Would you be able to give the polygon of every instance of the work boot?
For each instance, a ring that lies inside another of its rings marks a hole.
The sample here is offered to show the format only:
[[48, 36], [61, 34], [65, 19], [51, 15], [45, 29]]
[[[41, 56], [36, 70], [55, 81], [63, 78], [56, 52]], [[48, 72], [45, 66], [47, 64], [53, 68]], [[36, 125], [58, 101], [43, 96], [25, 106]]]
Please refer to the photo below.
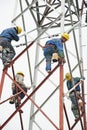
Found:
[[47, 73], [50, 73], [51, 71], [52, 70], [47, 70]]

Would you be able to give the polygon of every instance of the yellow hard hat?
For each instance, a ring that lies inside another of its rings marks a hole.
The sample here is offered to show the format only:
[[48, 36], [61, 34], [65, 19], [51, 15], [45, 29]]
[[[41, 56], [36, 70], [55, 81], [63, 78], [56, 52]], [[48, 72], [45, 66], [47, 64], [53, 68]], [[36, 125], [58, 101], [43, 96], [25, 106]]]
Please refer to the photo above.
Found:
[[67, 41], [69, 38], [69, 34], [67, 33], [63, 33], [61, 36], [65, 38]]
[[66, 73], [65, 77], [67, 81], [68, 80], [71, 80], [71, 74], [70, 73]]
[[22, 72], [17, 72], [17, 74], [22, 75], [24, 78], [24, 73]]
[[19, 35], [22, 31], [22, 28], [19, 26], [16, 27], [18, 33]]

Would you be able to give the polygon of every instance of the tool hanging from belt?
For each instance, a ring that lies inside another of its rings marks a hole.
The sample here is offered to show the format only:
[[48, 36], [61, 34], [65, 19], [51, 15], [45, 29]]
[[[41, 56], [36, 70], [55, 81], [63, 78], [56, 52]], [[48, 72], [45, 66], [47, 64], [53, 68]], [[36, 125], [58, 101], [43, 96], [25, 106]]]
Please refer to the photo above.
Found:
[[59, 58], [58, 53], [53, 53], [52, 57], [52, 61], [55, 62], [57, 62]]

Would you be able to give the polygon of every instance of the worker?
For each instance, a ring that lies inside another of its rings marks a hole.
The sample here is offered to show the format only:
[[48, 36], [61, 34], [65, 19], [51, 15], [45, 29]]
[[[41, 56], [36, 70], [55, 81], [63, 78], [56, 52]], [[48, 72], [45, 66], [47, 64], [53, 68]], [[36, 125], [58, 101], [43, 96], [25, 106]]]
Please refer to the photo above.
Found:
[[[19, 94], [13, 97], [11, 96], [12, 97], [9, 102], [10, 104], [14, 104], [15, 102], [17, 108], [21, 103], [21, 101], [25, 96], [26, 95], [22, 92], [21, 91], [17, 86], [17, 85], [14, 84], [16, 83], [12, 83], [12, 95], [14, 95], [18, 93], [19, 93]], [[17, 72], [15, 78], [15, 79], [18, 84], [18, 86], [19, 84], [21, 88], [27, 93], [27, 92], [30, 88], [31, 87], [27, 87], [24, 83], [24, 73], [20, 72]]]
[[1, 34], [0, 35], [0, 53], [2, 53], [2, 57], [1, 58], [4, 66], [8, 65], [14, 57], [15, 55], [16, 54], [14, 49], [11, 43], [12, 40], [19, 41], [19, 38], [18, 33], [19, 35], [22, 31], [22, 28], [19, 26], [15, 26], [17, 27], [6, 28], [8, 29], [3, 30]]
[[[50, 40], [47, 41], [43, 50], [44, 51], [44, 55], [46, 60], [46, 70], [49, 74], [51, 71], [51, 63], [52, 57], [55, 53], [57, 55], [55, 57], [59, 56], [58, 57], [58, 58], [63, 60], [64, 64], [65, 63], [65, 59], [64, 56], [65, 58], [63, 48], [63, 43], [67, 41], [68, 39], [69, 41], [69, 34], [67, 33], [63, 33], [61, 36], [61, 38], [57, 38]], [[55, 60], [54, 61], [55, 63]]]
[[[80, 85], [77, 85], [77, 87], [71, 91], [70, 90], [69, 96], [71, 100], [72, 104], [71, 105], [71, 109], [74, 115], [74, 116], [76, 120], [79, 116], [78, 109], [78, 105], [80, 105], [79, 100], [81, 100], [80, 87]], [[72, 77], [70, 73], [66, 73], [65, 77], [67, 81], [66, 83], [67, 87], [68, 90], [72, 89], [74, 85], [75, 85], [80, 82], [81, 79], [85, 79], [84, 78], [76, 77]], [[80, 106], [79, 107], [80, 109]]]

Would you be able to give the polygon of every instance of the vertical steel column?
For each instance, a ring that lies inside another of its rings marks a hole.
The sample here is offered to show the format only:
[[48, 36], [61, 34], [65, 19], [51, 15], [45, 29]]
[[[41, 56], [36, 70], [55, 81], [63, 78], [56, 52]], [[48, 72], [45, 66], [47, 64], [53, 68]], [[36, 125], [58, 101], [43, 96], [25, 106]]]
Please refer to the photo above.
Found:
[[63, 126], [64, 124], [63, 119], [64, 121], [63, 116], [63, 65], [61, 63], [60, 68], [60, 83], [59, 96], [59, 129], [62, 130], [63, 130]]
[[[62, 130], [64, 129], [64, 124], [63, 120], [64, 122], [63, 115], [63, 66], [61, 63], [60, 68], [60, 83], [59, 96], [59, 129]], [[65, 32], [64, 31], [64, 22], [65, 8], [65, 0], [64, 0], [62, 1], [61, 2], [61, 11], [62, 15], [61, 20], [61, 33]]]
[[[84, 0], [82, 2], [82, 9], [80, 13], [79, 11], [79, 22], [80, 20], [79, 29], [79, 45], [80, 55], [80, 59], [82, 63], [81, 66], [81, 73], [82, 71], [81, 76], [84, 76], [84, 71], [82, 70], [84, 70], [83, 66], [84, 68], [83, 54], [82, 41], [82, 28], [81, 30], [82, 26], [82, 14], [84, 2]], [[84, 111], [83, 120], [84, 130], [87, 130], [86, 118], [86, 114], [85, 105], [84, 106]], [[84, 82], [82, 82], [82, 97], [84, 102], [85, 102], [85, 98], [84, 93], [85, 92], [84, 87]], [[78, 3], [78, 0], [75, 1]]]
[[[87, 130], [87, 126], [86, 122], [87, 124], [86, 119], [86, 107], [84, 103], [84, 108], [83, 112], [84, 110], [83, 120], [84, 130]], [[84, 82], [82, 82], [82, 97], [84, 102], [85, 102], [84, 89]]]
[[[37, 18], [37, 24], [36, 22], [38, 37], [40, 33], [41, 33], [39, 29], [40, 27], [39, 23], [40, 25], [40, 17], [38, 11], [39, 13], [39, 7], [38, 9], [39, 4], [38, 6], [38, 1], [34, 4], [36, 4], [36, 8], [37, 12], [36, 10]], [[34, 90], [35, 88], [37, 83], [38, 71], [36, 67], [34, 69], [34, 71], [33, 84], [32, 86]], [[36, 49], [35, 62], [35, 66], [38, 64], [39, 58], [39, 49], [38, 42], [39, 44], [39, 39], [37, 39]], [[33, 120], [35, 120], [35, 118], [34, 116], [32, 121], [31, 119], [29, 122], [29, 130], [33, 130]], [[34, 111], [35, 107], [33, 103], [31, 103], [30, 116], [34, 113]], [[35, 102], [36, 99], [35, 98], [36, 94], [35, 93], [32, 97]]]

